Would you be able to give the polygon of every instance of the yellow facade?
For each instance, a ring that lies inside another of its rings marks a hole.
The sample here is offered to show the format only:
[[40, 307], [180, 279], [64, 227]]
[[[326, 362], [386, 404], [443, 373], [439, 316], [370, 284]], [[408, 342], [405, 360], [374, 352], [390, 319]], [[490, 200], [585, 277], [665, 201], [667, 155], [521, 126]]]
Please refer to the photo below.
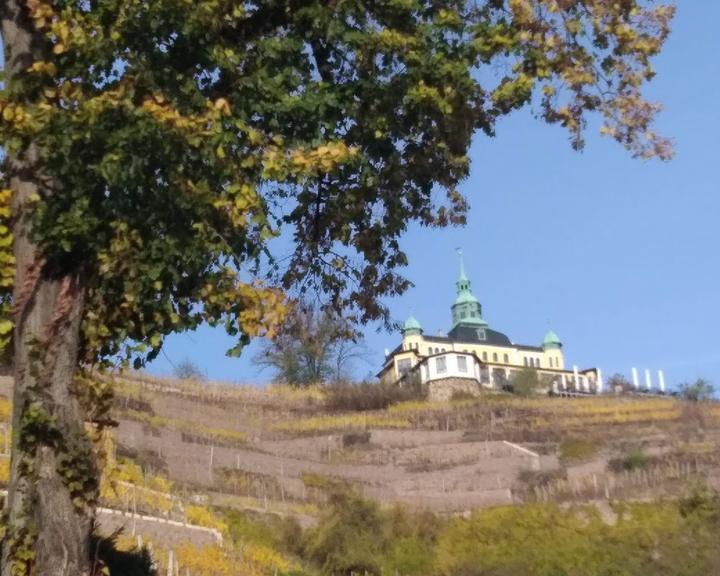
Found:
[[[517, 347], [495, 346], [480, 344], [472, 342], [458, 342], [454, 341], [438, 342], [437, 338], [427, 339], [421, 334], [404, 335], [402, 342], [402, 351], [415, 351], [418, 356], [428, 356], [442, 352], [449, 351], [473, 353], [484, 362], [505, 365], [512, 367], [522, 367], [529, 366], [541, 368], [552, 368], [561, 370], [565, 369], [564, 355], [561, 349], [538, 350], [525, 350]], [[411, 357], [415, 354], [407, 354], [402, 357]]]

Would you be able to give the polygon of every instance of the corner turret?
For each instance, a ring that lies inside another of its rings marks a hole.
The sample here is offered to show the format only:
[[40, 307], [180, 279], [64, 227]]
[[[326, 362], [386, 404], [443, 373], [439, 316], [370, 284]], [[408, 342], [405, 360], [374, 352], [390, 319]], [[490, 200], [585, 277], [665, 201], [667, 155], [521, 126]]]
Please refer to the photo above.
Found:
[[403, 337], [408, 336], [417, 335], [421, 335], [423, 331], [422, 327], [418, 320], [412, 315], [406, 320], [402, 329], [402, 333]]
[[558, 336], [554, 331], [551, 330], [547, 332], [544, 338], [542, 346], [544, 350], [552, 350], [550, 349], [558, 350], [562, 348], [562, 343]]

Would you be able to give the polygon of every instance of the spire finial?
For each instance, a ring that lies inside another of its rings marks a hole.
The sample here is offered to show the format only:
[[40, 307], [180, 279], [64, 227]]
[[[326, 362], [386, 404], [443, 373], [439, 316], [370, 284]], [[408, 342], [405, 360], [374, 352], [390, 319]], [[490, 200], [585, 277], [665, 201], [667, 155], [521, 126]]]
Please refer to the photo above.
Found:
[[459, 257], [460, 271], [459, 281], [468, 281], [465, 271], [464, 267], [463, 250], [461, 247], [456, 247], [456, 251]]

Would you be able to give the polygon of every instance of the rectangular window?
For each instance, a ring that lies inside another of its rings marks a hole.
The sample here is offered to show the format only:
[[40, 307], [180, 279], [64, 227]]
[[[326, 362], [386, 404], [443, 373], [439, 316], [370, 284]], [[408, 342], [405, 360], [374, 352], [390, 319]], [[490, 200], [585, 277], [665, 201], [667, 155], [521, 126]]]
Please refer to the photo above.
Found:
[[398, 375], [402, 377], [410, 371], [412, 366], [410, 359], [400, 359], [397, 364]]
[[446, 358], [447, 357], [438, 357], [440, 358], [436, 358], [436, 371], [439, 375], [441, 373], [445, 373], [447, 369]]
[[467, 372], [467, 358], [464, 356], [458, 356], [457, 359], [458, 371], [461, 372]]

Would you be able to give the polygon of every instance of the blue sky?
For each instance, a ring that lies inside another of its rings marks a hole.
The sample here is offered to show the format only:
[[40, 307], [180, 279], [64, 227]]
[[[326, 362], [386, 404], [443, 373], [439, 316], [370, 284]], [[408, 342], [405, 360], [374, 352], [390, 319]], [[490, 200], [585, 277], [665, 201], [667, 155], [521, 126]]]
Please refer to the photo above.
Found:
[[[549, 327], [556, 330], [565, 344], [566, 362], [584, 367], [599, 366], [606, 374], [621, 372], [629, 376], [631, 367], [664, 369], [670, 385], [703, 376], [720, 387], [720, 341], [715, 330], [720, 326], [720, 224], [720, 153], [720, 40], [715, 27], [720, 18], [720, 1], [698, 0], [680, 3], [672, 34], [661, 57], [654, 62], [658, 74], [646, 93], [666, 106], [656, 127], [674, 139], [677, 157], [670, 163], [635, 161], [623, 148], [590, 128], [584, 153], [572, 152], [563, 129], [545, 126], [525, 110], [499, 123], [496, 138], [476, 137], [471, 152], [472, 174], [462, 187], [472, 206], [466, 228], [435, 230], [413, 228], [403, 240], [410, 262], [405, 274], [415, 285], [404, 297], [388, 301], [394, 320], [401, 321], [411, 313], [420, 320], [427, 334], [448, 330], [457, 273], [456, 247], [463, 247], [467, 271], [490, 326], [506, 333], [517, 343], [538, 344]], [[212, 379], [265, 384], [272, 374], [259, 372], [251, 363], [254, 345], [238, 360], [223, 356], [231, 343], [221, 330], [206, 329], [170, 338], [162, 355], [147, 369], [158, 374], [171, 373], [173, 364], [190, 358]], [[367, 328], [367, 342], [373, 354], [371, 363], [355, 367], [358, 377], [379, 369], [385, 348], [395, 348], [400, 336]]]

